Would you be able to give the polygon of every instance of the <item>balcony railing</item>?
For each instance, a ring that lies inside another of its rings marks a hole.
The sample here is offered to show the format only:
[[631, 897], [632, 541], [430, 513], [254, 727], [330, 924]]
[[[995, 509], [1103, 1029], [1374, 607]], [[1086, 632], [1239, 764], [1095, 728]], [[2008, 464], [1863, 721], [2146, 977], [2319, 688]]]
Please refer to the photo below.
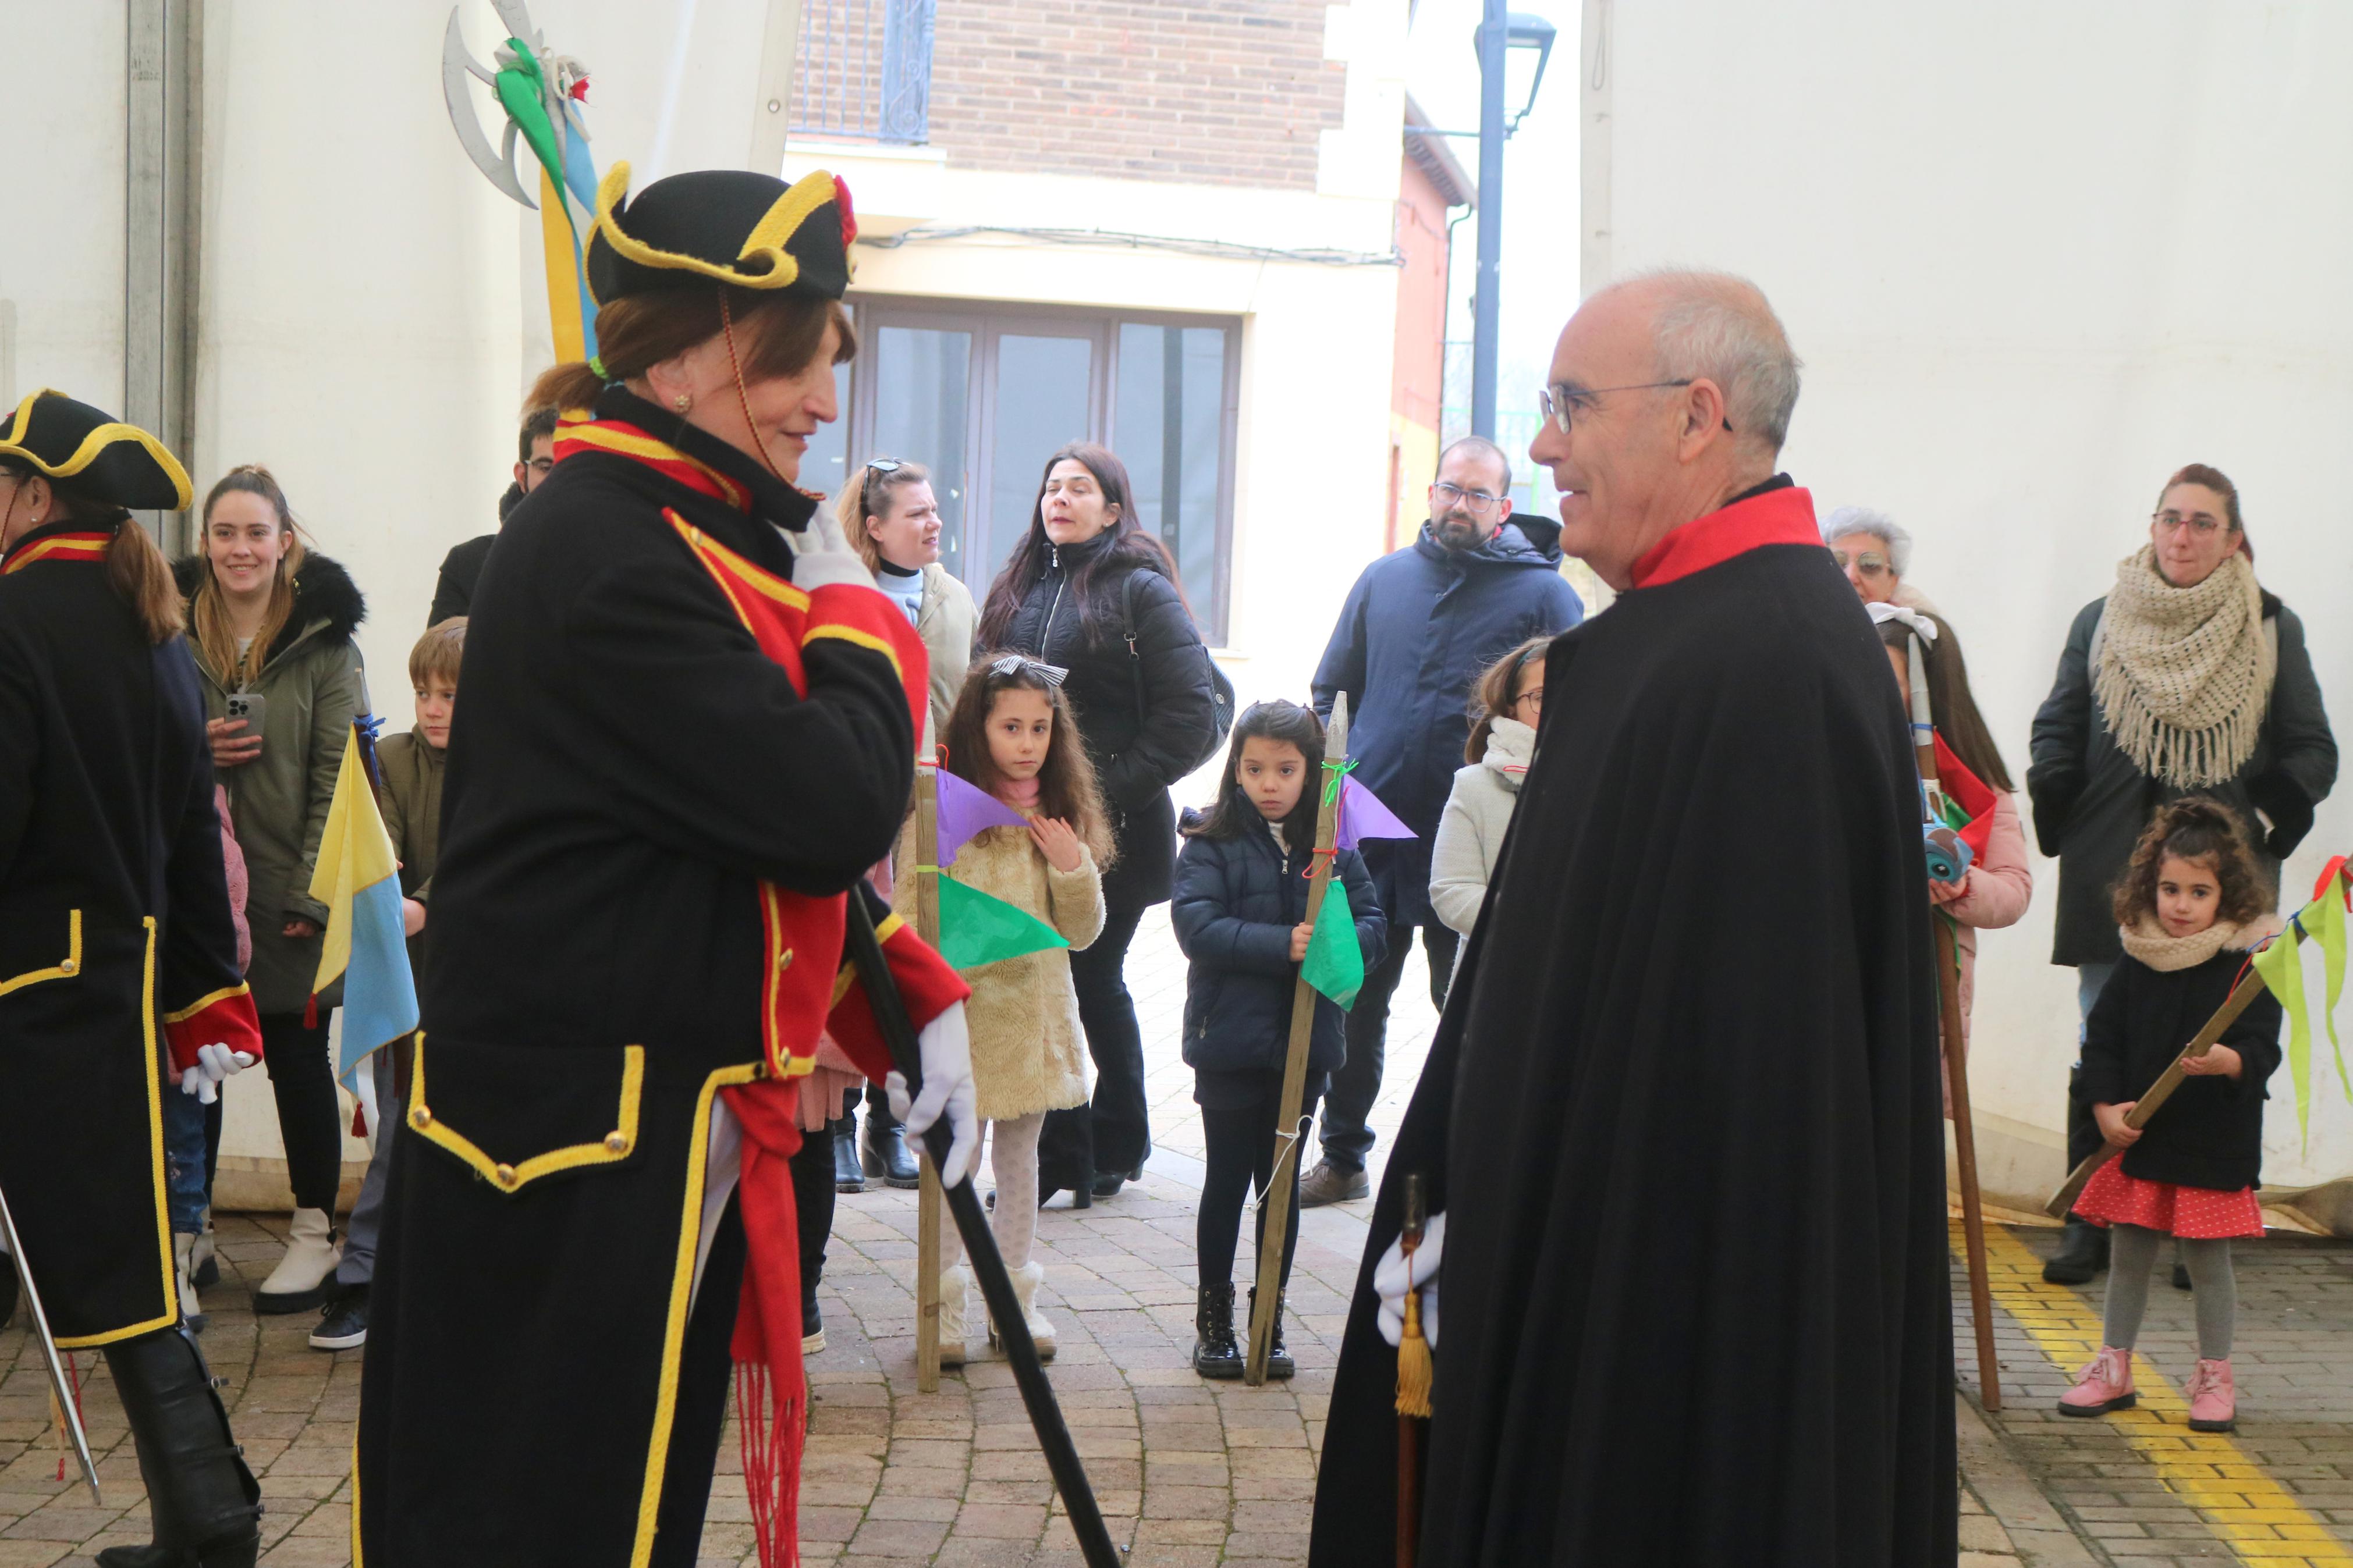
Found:
[[806, 0], [803, 9], [791, 132], [904, 144], [926, 142], [935, 0]]

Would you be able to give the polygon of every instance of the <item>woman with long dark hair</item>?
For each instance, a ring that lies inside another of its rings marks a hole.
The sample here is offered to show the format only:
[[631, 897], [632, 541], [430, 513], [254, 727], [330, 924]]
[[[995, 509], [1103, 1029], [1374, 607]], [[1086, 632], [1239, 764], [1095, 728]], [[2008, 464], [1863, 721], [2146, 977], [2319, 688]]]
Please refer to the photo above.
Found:
[[1124, 975], [1124, 958], [1145, 910], [1171, 897], [1176, 821], [1167, 790], [1206, 759], [1216, 740], [1211, 665], [1167, 550], [1141, 525], [1124, 464], [1106, 447], [1084, 442], [1066, 445], [1048, 458], [1029, 530], [987, 592], [977, 637], [981, 647], [1016, 650], [1069, 671], [1066, 686], [1112, 816], [1117, 859], [1103, 879], [1107, 921], [1097, 941], [1071, 958], [1081, 1016], [1097, 1077], [1092, 1105], [1050, 1114], [1040, 1141], [1040, 1199], [1067, 1187], [1081, 1208], [1138, 1177], [1151, 1147], [1140, 1032]]
[[191, 499], [185, 470], [154, 438], [82, 403], [46, 390], [26, 399], [0, 426], [0, 1181], [59, 1348], [102, 1349], [133, 1437], [153, 1521], [154, 1544], [101, 1551], [100, 1563], [252, 1568], [259, 1546], [259, 1493], [181, 1310], [167, 1208], [163, 1108], [167, 1097], [213, 1100], [221, 1079], [254, 1061], [263, 1049], [250, 996], [239, 975], [201, 698], [169, 566], [126, 508], [184, 510]]

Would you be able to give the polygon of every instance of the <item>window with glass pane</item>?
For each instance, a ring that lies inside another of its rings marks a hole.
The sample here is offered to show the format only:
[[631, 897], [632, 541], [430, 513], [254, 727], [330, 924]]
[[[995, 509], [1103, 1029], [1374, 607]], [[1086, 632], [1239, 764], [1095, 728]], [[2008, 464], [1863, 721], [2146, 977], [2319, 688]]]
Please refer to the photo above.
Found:
[[883, 326], [875, 334], [874, 366], [881, 395], [876, 400], [871, 437], [863, 445], [871, 456], [920, 463], [932, 471], [932, 485], [943, 523], [940, 542], [942, 563], [951, 574], [961, 574], [964, 566], [967, 422], [972, 334], [966, 331]]
[[803, 488], [838, 497], [845, 482], [851, 390], [852, 365], [845, 363], [834, 366], [835, 386], [839, 414], [834, 423], [820, 425], [807, 441], [797, 482]]
[[1001, 568], [1030, 523], [1046, 460], [1060, 446], [1091, 438], [1090, 388], [1093, 343], [1090, 338], [1006, 333], [997, 338], [986, 542], [979, 573], [966, 578], [985, 584]]
[[1227, 331], [1223, 329], [1124, 322], [1119, 328], [1114, 437], [1134, 485], [1141, 522], [1157, 533], [1176, 559], [1189, 600], [1206, 629], [1217, 626], [1219, 524], [1222, 489]]

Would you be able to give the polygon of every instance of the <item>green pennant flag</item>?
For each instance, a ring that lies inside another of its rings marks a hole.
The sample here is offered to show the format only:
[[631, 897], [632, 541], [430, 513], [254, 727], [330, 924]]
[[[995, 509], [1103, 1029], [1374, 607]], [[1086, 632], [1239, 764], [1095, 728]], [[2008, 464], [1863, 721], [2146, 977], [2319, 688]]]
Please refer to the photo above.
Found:
[[1362, 987], [1366, 970], [1345, 887], [1335, 878], [1318, 913], [1303, 964], [1302, 976], [1311, 987], [1344, 1008], [1350, 1006]]
[[2348, 1100], [2353, 1100], [2353, 1079], [2348, 1080], [2335, 1016], [2344, 988], [2347, 962], [2347, 926], [2343, 896], [2333, 877], [2308, 910], [2306, 930], [2323, 952], [2326, 997], [2324, 1016], [2340, 1078]]
[[944, 872], [938, 876], [940, 952], [954, 968], [966, 970], [1033, 952], [1069, 946], [1069, 942], [1052, 928], [1017, 907], [965, 884]]
[[2288, 1029], [2287, 1061], [2296, 1100], [2300, 1138], [2308, 1142], [2310, 1055], [2309, 1022], [2304, 994], [2299, 932], [2293, 924], [2250, 961], [2285, 1012]]

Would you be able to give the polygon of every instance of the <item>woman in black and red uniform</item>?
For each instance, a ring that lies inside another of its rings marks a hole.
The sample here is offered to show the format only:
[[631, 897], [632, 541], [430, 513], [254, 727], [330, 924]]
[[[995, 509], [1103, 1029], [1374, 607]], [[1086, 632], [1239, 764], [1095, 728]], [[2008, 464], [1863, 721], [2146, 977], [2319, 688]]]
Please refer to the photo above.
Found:
[[889, 1062], [844, 959], [845, 893], [867, 899], [923, 1041], [925, 1081], [909, 1131], [949, 1114], [958, 1144], [942, 1172], [953, 1185], [976, 1139], [960, 980], [863, 886], [903, 820], [927, 692], [923, 645], [796, 478], [807, 437], [836, 414], [832, 369], [855, 345], [839, 300], [848, 281], [849, 203], [835, 181], [710, 171], [665, 178], [626, 203], [627, 164], [606, 179], [586, 255], [601, 359], [550, 371], [531, 401], [566, 409], [552, 474], [512, 513], [477, 588], [448, 760], [422, 1042], [389, 1184], [360, 1420], [356, 1505], [359, 1558], [370, 1568], [630, 1568], [695, 1561], [733, 1359], [744, 1395], [745, 1465], [764, 1557], [792, 1552], [803, 1388], [790, 1158], [800, 1147], [792, 1079], [812, 1069], [820, 1027], [878, 1079]]
[[210, 1100], [219, 1081], [259, 1056], [258, 1024], [238, 969], [197, 675], [181, 630], [179, 598], [164, 559], [125, 508], [185, 510], [191, 496], [185, 469], [152, 436], [53, 391], [27, 396], [0, 429], [0, 1182], [58, 1347], [102, 1349], [130, 1423], [153, 1517], [155, 1544], [100, 1552], [106, 1568], [251, 1568], [258, 1548], [259, 1489], [238, 1456], [203, 1359], [180, 1320], [163, 1157], [163, 1095], [185, 1091]]

